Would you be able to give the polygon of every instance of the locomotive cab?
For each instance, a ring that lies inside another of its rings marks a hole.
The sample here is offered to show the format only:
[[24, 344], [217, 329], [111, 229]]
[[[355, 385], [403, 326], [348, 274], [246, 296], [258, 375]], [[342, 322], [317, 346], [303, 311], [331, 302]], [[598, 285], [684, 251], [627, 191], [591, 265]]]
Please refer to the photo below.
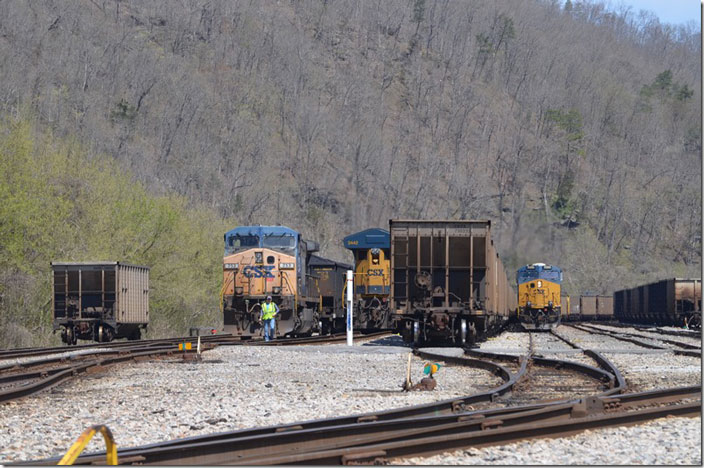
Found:
[[389, 258], [390, 252], [389, 232], [382, 229], [372, 228], [345, 237], [343, 241], [345, 247], [354, 254], [354, 314], [355, 328], [370, 329], [380, 329], [389, 327], [390, 259]]
[[558, 267], [539, 263], [533, 263], [520, 268], [517, 272], [518, 296], [518, 317], [523, 328], [531, 330], [547, 330], [553, 328], [559, 324], [562, 306], [561, 292], [562, 272]]
[[259, 319], [262, 303], [269, 294], [280, 309], [276, 319], [277, 335], [302, 335], [312, 333], [318, 323], [314, 306], [308, 294], [305, 278], [306, 267], [312, 253], [319, 249], [316, 243], [304, 240], [298, 232], [283, 226], [242, 226], [227, 232], [224, 237], [225, 247], [223, 262], [223, 284], [221, 296], [225, 332], [247, 337], [258, 336], [263, 332]]

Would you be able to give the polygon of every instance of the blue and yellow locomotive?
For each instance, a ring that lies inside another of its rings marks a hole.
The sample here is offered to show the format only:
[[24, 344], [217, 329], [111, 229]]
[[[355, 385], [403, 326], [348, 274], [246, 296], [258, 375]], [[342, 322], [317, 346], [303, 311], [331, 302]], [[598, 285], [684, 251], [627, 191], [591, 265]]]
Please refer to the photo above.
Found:
[[353, 252], [354, 258], [354, 328], [366, 330], [389, 328], [390, 260], [390, 237], [388, 231], [377, 228], [372, 228], [345, 237], [343, 241], [345, 247]]
[[240, 226], [224, 234], [225, 248], [223, 263], [223, 285], [221, 293], [225, 332], [240, 336], [253, 336], [261, 334], [261, 326], [258, 321], [262, 302], [270, 295], [281, 311], [276, 318], [276, 336], [308, 335], [320, 328], [320, 300], [311, 289], [306, 278], [311, 260], [311, 254], [319, 249], [317, 242], [304, 240], [299, 232], [283, 226], [256, 226]]
[[520, 267], [517, 272], [518, 296], [518, 318], [524, 329], [531, 330], [548, 330], [557, 326], [560, 322], [561, 308], [561, 294], [562, 272], [560, 268], [542, 263], [536, 263]]

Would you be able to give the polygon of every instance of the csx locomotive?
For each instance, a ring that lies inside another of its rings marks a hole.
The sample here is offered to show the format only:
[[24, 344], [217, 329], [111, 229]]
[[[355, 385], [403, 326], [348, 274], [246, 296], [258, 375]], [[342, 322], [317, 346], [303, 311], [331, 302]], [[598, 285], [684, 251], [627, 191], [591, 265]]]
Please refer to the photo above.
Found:
[[542, 263], [536, 263], [520, 267], [517, 272], [518, 296], [518, 318], [523, 328], [530, 330], [548, 330], [557, 326], [560, 322], [561, 306], [561, 292], [562, 272], [560, 268]]
[[299, 232], [283, 226], [258, 226], [242, 226], [229, 231], [224, 235], [225, 247], [223, 263], [223, 285], [221, 293], [224, 321], [224, 331], [236, 335], [249, 337], [261, 334], [261, 326], [258, 321], [262, 303], [269, 294], [281, 311], [276, 319], [277, 336], [299, 336], [308, 335], [320, 328], [321, 297], [314, 295], [307, 280], [312, 254], [320, 249], [316, 242], [304, 240]]
[[354, 254], [354, 301], [353, 305], [355, 329], [376, 330], [389, 327], [390, 259], [389, 261], [390, 245], [389, 232], [382, 229], [372, 228], [345, 237], [343, 241], [344, 246]]

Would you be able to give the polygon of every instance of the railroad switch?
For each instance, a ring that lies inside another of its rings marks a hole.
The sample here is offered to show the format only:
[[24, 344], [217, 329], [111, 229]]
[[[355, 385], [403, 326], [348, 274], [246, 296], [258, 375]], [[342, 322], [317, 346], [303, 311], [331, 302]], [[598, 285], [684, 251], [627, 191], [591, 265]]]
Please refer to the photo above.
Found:
[[622, 406], [619, 399], [594, 397], [589, 397], [582, 399], [572, 407], [571, 416], [573, 418], [578, 418], [585, 417], [592, 414], [597, 414], [616, 411]]

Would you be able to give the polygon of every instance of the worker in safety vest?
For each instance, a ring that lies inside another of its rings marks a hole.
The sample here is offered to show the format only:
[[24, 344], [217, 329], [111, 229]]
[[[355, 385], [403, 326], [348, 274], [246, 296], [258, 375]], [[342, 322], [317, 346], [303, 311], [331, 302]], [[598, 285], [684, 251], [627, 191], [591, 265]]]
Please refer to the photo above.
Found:
[[260, 322], [263, 322], [264, 328], [264, 332], [265, 342], [275, 338], [275, 317], [279, 310], [277, 304], [272, 302], [272, 296], [267, 296], [265, 303], [261, 305], [261, 309]]

